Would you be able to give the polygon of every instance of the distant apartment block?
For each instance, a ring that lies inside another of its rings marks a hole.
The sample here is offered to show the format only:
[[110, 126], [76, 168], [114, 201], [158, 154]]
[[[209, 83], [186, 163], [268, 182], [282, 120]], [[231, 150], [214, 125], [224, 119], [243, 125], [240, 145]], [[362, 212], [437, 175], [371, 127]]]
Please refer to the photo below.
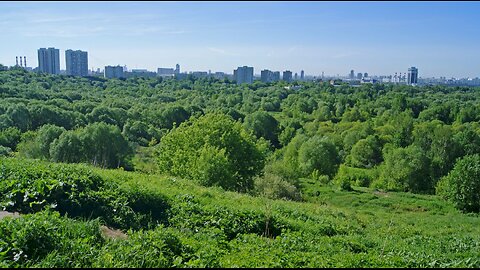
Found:
[[60, 74], [60, 69], [59, 50], [52, 47], [51, 47], [47, 49], [46, 48], [42, 48], [38, 49], [38, 64], [39, 62], [38, 71], [40, 72], [52, 74]]
[[244, 66], [242, 67], [238, 67], [238, 68], [234, 70], [234, 80], [236, 80], [237, 84], [241, 84], [245, 83], [249, 84], [253, 83], [253, 78], [254, 78], [253, 74], [254, 72], [254, 68], [252, 67]]
[[165, 76], [174, 76], [175, 72], [176, 71], [172, 68], [158, 68], [157, 71], [157, 75], [160, 76], [164, 77]]
[[124, 74], [124, 70], [123, 67], [118, 65], [119, 66], [105, 66], [104, 75], [104, 77], [109, 79], [112, 78], [125, 78]]
[[305, 75], [304, 70], [301, 70], [300, 80], [304, 81], [305, 79]]
[[264, 82], [268, 83], [271, 82], [275, 82], [280, 80], [280, 72], [273, 72], [269, 70], [266, 69], [261, 71], [261, 81]]
[[139, 77], [150, 78], [158, 76], [156, 72], [149, 71], [146, 69], [133, 69], [129, 72], [124, 72], [124, 77], [129, 78], [134, 78]]
[[280, 72], [278, 71], [274, 72], [273, 73], [273, 81], [280, 81]]
[[67, 50], [65, 51], [66, 69], [66, 75], [81, 76], [88, 76], [88, 55], [86, 51], [77, 50], [75, 51], [71, 50]]
[[292, 81], [292, 72], [287, 70], [288, 71], [284, 71], [283, 74], [283, 81], [290, 82]]
[[227, 78], [227, 75], [223, 72], [215, 72], [213, 75], [214, 78], [217, 79], [223, 79]]
[[410, 84], [417, 84], [418, 82], [418, 69], [416, 67], [412, 67], [408, 69], [408, 76], [407, 83]]
[[205, 78], [209, 76], [209, 73], [205, 71], [195, 71], [188, 73], [195, 78]]

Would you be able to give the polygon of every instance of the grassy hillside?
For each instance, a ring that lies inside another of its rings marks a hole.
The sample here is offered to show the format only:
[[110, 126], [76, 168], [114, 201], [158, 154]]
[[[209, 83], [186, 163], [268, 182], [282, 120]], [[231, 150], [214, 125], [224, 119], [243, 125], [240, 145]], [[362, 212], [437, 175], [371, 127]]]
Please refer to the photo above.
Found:
[[[58, 164], [25, 159], [1, 158], [0, 163], [0, 205], [6, 210], [26, 214], [16, 218], [6, 217], [0, 221], [0, 266], [9, 267], [208, 267], [480, 267], [480, 217], [476, 214], [463, 214], [448, 203], [432, 195], [420, 195], [408, 193], [382, 192], [372, 189], [355, 187], [352, 192], [340, 191], [337, 187], [304, 181], [304, 202], [274, 200], [199, 186], [187, 180], [165, 176], [118, 170], [106, 170], [86, 165]], [[106, 237], [101, 229], [102, 225], [121, 230], [127, 235], [126, 239]]]

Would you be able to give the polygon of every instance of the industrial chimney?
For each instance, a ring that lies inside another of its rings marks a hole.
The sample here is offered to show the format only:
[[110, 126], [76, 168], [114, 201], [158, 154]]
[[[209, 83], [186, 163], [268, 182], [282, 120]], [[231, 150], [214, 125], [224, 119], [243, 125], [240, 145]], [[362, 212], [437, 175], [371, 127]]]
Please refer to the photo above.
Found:
[[16, 66], [18, 66], [18, 56], [16, 56]]
[[24, 66], [27, 67], [26, 56], [24, 56]]
[[20, 66], [23, 67], [22, 64], [22, 57], [20, 55]]

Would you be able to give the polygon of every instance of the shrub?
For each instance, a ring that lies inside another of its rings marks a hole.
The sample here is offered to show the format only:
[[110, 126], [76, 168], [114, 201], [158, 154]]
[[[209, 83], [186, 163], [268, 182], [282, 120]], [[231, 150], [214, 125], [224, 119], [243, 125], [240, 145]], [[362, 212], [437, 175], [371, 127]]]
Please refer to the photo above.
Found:
[[467, 212], [480, 212], [480, 157], [479, 153], [474, 155], [470, 155], [458, 160], [453, 168], [448, 175], [442, 178], [438, 183], [436, 188], [437, 194], [441, 195], [444, 198], [454, 203], [457, 209]]
[[8, 267], [30, 267], [33, 265], [43, 267], [74, 267], [79, 265], [84, 266], [91, 265], [92, 261], [97, 257], [98, 249], [104, 242], [100, 232], [98, 220], [86, 222], [80, 222], [65, 218], [60, 217], [58, 213], [48, 211], [35, 214], [22, 216], [17, 218], [5, 218], [0, 221], [0, 262], [6, 262]]
[[11, 150], [9, 147], [5, 147], [0, 145], [0, 156], [6, 156], [10, 155], [12, 151]]
[[[166, 203], [161, 204], [162, 198], [156, 196], [153, 200], [150, 194], [137, 195], [141, 190], [122, 191], [116, 182], [105, 180], [86, 166], [80, 165], [46, 163], [34, 161], [0, 158], [0, 208], [9, 211], [18, 211], [22, 213], [31, 213], [50, 208], [72, 217], [99, 218], [111, 226], [119, 228], [131, 228], [138, 229], [149, 224], [155, 225], [152, 219], [159, 219], [164, 218], [161, 213], [151, 214], [151, 212], [159, 212], [158, 206], [167, 208]], [[139, 207], [145, 205], [144, 201], [156, 202], [157, 204], [150, 207]]]
[[181, 263], [182, 248], [182, 244], [176, 235], [171, 232], [172, 231], [161, 226], [154, 230], [146, 231], [141, 231], [131, 234], [128, 239], [119, 241], [110, 241], [103, 247], [97, 260], [93, 267], [122, 268], [160, 268], [175, 267], [174, 263]]
[[279, 176], [272, 174], [267, 173], [264, 176], [255, 178], [254, 189], [254, 194], [258, 196], [263, 196], [272, 199], [283, 199], [299, 201], [301, 200], [301, 195], [299, 191], [295, 186], [288, 182], [284, 180]]
[[368, 187], [373, 181], [376, 177], [376, 170], [372, 169], [364, 169], [348, 167], [344, 165], [341, 165], [335, 178], [335, 183], [339, 186], [345, 185], [347, 188], [347, 182], [353, 185], [363, 187]]
[[201, 205], [193, 195], [186, 194], [184, 195], [177, 195], [174, 202], [169, 212], [169, 218], [168, 222], [170, 226], [184, 230], [186, 229], [195, 232], [213, 228], [220, 229], [227, 239], [230, 240], [236, 237], [240, 234], [249, 233], [253, 233], [260, 235], [276, 236], [280, 234], [283, 228], [286, 228], [286, 225], [280, 223], [275, 216], [268, 216], [259, 211], [231, 209], [220, 205]]

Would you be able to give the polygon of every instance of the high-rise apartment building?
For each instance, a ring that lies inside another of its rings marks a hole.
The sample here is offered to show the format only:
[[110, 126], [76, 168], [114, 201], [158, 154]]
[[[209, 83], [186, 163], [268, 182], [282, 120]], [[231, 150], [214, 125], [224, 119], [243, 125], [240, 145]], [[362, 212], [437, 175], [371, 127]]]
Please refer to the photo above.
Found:
[[234, 80], [236, 80], [237, 84], [240, 84], [245, 83], [249, 84], [253, 83], [253, 75], [254, 71], [253, 67], [244, 66], [242, 67], [238, 67], [238, 68], [234, 70]]
[[280, 81], [280, 72], [278, 71], [274, 72], [273, 73], [273, 81]]
[[357, 73], [357, 79], [360, 80], [362, 79], [362, 73]]
[[264, 82], [275, 82], [280, 80], [280, 72], [273, 72], [269, 70], [266, 69], [261, 71], [261, 81]]
[[261, 73], [261, 81], [267, 83], [272, 81], [273, 77], [273, 72], [272, 72], [269, 70], [262, 70]]
[[180, 65], [178, 64], [176, 64], [176, 67], [174, 71], [175, 74], [180, 74]]
[[301, 70], [300, 80], [302, 80], [302, 82], [305, 78], [304, 74], [304, 70]]
[[70, 50], [66, 50], [65, 52], [66, 68], [66, 74], [68, 75], [79, 76], [88, 76], [88, 55], [86, 51], [76, 50], [77, 51]]
[[41, 72], [52, 74], [60, 74], [59, 48], [58, 50], [52, 47], [51, 47], [47, 49], [46, 48], [42, 48], [38, 49], [38, 71]]
[[123, 78], [125, 77], [124, 73], [124, 69], [123, 67], [118, 65], [119, 66], [105, 66], [104, 75], [105, 78]]
[[418, 69], [416, 67], [412, 67], [408, 69], [408, 74], [407, 83], [410, 84], [417, 84], [418, 82]]
[[292, 72], [287, 70], [288, 71], [284, 71], [283, 74], [283, 80], [287, 82], [291, 82], [292, 80]]
[[349, 75], [350, 79], [355, 79], [355, 77], [354, 70], [351, 70], [350, 73], [350, 77]]
[[175, 74], [175, 70], [172, 68], [158, 68], [157, 71], [157, 75], [160, 76], [173, 76]]

